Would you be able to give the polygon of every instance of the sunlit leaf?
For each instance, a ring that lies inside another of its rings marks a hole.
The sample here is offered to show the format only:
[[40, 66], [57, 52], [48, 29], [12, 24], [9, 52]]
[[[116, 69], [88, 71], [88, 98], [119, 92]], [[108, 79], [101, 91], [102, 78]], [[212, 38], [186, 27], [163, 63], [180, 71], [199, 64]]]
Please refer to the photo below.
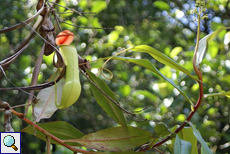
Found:
[[[126, 121], [124, 117], [124, 115], [121, 109], [104, 95], [102, 92], [91, 83], [91, 89], [94, 96], [97, 102], [108, 114], [108, 115], [112, 117], [115, 121], [124, 126], [126, 126]], [[116, 99], [114, 94], [105, 82], [99, 78], [89, 71], [87, 71], [91, 80], [95, 83], [96, 83], [99, 88], [106, 94], [115, 101], [118, 102]]]
[[65, 83], [65, 81], [66, 80], [62, 79], [56, 84], [57, 88], [57, 92], [55, 95], [55, 85], [52, 86], [41, 90], [38, 94], [37, 97], [38, 101], [35, 105], [34, 110], [34, 114], [36, 118], [36, 122], [38, 122], [41, 120], [39, 119], [50, 118], [53, 114], [57, 109], [58, 109], [55, 104], [55, 98], [58, 104], [59, 102], [60, 104], [61, 100], [63, 87]]
[[210, 54], [212, 58], [216, 58], [217, 53], [218, 55], [219, 48], [219, 44], [215, 41], [213, 41], [209, 43], [209, 50], [210, 50], [209, 54]]
[[192, 128], [193, 129], [193, 133], [197, 139], [201, 144], [202, 148], [201, 146], [201, 153], [204, 154], [212, 154], [211, 150], [210, 149], [207, 145], [205, 141], [203, 139], [200, 133], [194, 126], [190, 121], [189, 124]]
[[170, 57], [173, 58], [179, 54], [182, 50], [182, 47], [175, 47], [170, 53]]
[[30, 65], [31, 61], [31, 57], [27, 55], [22, 55], [19, 61], [19, 66], [21, 69], [25, 69]]
[[[54, 121], [56, 122], [38, 123], [37, 125], [44, 129], [51, 134], [62, 140], [75, 139], [77, 139], [83, 136], [84, 136], [84, 134], [73, 126], [68, 123], [64, 121]], [[41, 132], [37, 130], [36, 131], [35, 135], [34, 132], [34, 127], [32, 126], [28, 126], [20, 131], [25, 132], [34, 135], [39, 138], [45, 141], [46, 141], [46, 135]], [[72, 143], [67, 142], [65, 143], [73, 146], [77, 146], [80, 145], [79, 143], [75, 143], [71, 142]], [[60, 144], [55, 141], [51, 139], [51, 143], [56, 144]]]
[[108, 42], [112, 44], [113, 43], [114, 43], [118, 40], [119, 36], [119, 32], [117, 31], [113, 31], [109, 34], [108, 38]]
[[107, 5], [106, 6], [106, 1], [101, 1], [103, 0], [99, 1], [93, 1], [91, 11], [97, 13], [101, 12], [102, 10], [106, 9]]
[[65, 11], [66, 3], [65, 1], [59, 1], [59, 5], [63, 6], [64, 7], [60, 7], [59, 10], [60, 12], [64, 12]]
[[148, 98], [152, 101], [155, 101], [157, 98], [157, 96], [150, 92], [146, 90], [137, 90], [134, 92], [134, 96], [139, 95], [143, 95]]
[[180, 71], [181, 71], [186, 74], [190, 77], [195, 80], [199, 80], [194, 76], [185, 68], [178, 64], [167, 56], [159, 51], [149, 46], [145, 45], [140, 45], [138, 46], [134, 46], [136, 47], [132, 48], [133, 51], [144, 52], [148, 53], [149, 54], [158, 61], [177, 70]]
[[206, 36], [199, 41], [199, 47], [197, 52], [196, 61], [197, 64], [200, 64], [205, 57], [208, 50], [208, 43], [207, 39], [209, 35], [210, 37], [210, 34]]
[[187, 96], [179, 87], [179, 86], [175, 84], [173, 80], [166, 77], [148, 60], [146, 59], [136, 59], [124, 57], [113, 57], [113, 59], [122, 60], [127, 62], [131, 62], [144, 67], [152, 71], [158, 75], [160, 76], [167, 81], [179, 91], [186, 99], [190, 104], [194, 104], [192, 102]]
[[196, 59], [196, 63], [199, 64], [200, 64], [205, 57], [208, 50], [208, 46], [211, 41], [221, 32], [224, 30], [228, 29], [230, 27], [222, 27], [216, 30], [216, 31], [212, 33], [207, 35], [199, 41], [199, 43]]
[[153, 5], [162, 10], [167, 10], [167, 12], [170, 8], [169, 4], [163, 1], [156, 1], [152, 4], [155, 4]]
[[121, 86], [119, 89], [120, 92], [125, 96], [126, 96], [130, 95], [131, 91], [131, 87], [127, 84], [128, 85]]
[[177, 121], [181, 122], [185, 121], [186, 117], [184, 114], [179, 114], [176, 118]]
[[147, 142], [151, 139], [151, 133], [147, 131], [134, 127], [129, 126], [127, 127], [120, 126], [122, 127], [114, 127], [98, 131], [99, 132], [92, 133], [85, 136], [79, 139], [73, 140], [67, 140], [67, 142], [77, 142], [86, 147], [89, 148], [100, 150], [109, 151], [124, 151], [132, 149], [137, 147]]

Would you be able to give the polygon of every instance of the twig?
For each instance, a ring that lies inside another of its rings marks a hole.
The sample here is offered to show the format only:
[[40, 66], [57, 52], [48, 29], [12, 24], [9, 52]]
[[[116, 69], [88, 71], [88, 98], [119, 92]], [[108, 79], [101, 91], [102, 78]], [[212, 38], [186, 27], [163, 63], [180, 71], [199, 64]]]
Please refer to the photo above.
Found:
[[[16, 47], [14, 49], [15, 52], [17, 52], [27, 44], [28, 44], [29, 40], [30, 42], [31, 40], [35, 35], [36, 34], [32, 29], [30, 32], [20, 44], [16, 45]], [[36, 32], [40, 27], [44, 19], [44, 17], [43, 19], [40, 15], [38, 19], [36, 22], [33, 26], [33, 30], [34, 28]]]
[[50, 149], [51, 151], [50, 147], [51, 143], [50, 145], [51, 141], [51, 138], [48, 134], [46, 137], [46, 142], [47, 150], [47, 154], [51, 154], [51, 152]]
[[[39, 57], [38, 57], [36, 62], [35, 65], [32, 77], [31, 86], [36, 85], [37, 83], [38, 78], [40, 70], [41, 64], [42, 64], [42, 60], [45, 48], [45, 42], [44, 45], [42, 47]], [[25, 110], [25, 115], [27, 114], [29, 107], [31, 104], [33, 98], [34, 92], [34, 90], [31, 90], [30, 93], [32, 95], [29, 95], [28, 102], [28, 104]], [[32, 109], [32, 113], [34, 116], [34, 109]]]
[[[56, 21], [60, 32], [61, 30], [62, 32], [62, 29], [59, 23], [59, 21], [54, 9], [53, 8], [50, 4], [48, 0], [47, 3], [49, 6], [53, 15], [54, 15]], [[52, 3], [55, 4], [57, 3]]]
[[152, 148], [161, 154], [165, 154], [163, 152], [156, 148]]
[[4, 101], [1, 101], [0, 99], [0, 108], [4, 108], [4, 124], [5, 132], [14, 132], [14, 130], [11, 125], [11, 119], [10, 121], [12, 114], [11, 116], [11, 111], [9, 103], [8, 103]]
[[19, 113], [16, 111], [12, 109], [11, 108], [11, 112], [18, 117], [27, 123], [35, 128], [39, 131], [46, 135], [46, 136], [50, 136], [50, 138], [54, 140], [60, 144], [64, 146], [74, 152], [87, 153], [94, 153], [92, 152], [91, 152], [84, 150], [76, 148], [73, 147], [69, 145], [64, 143], [62, 140], [51, 134], [36, 124], [31, 121], [27, 118], [25, 117], [23, 113]]
[[3, 28], [5, 29], [0, 30], [0, 34], [3, 33], [11, 31], [19, 28], [26, 25], [27, 24], [33, 21], [37, 16], [41, 14], [44, 8], [44, 1], [43, 4], [39, 11], [34, 15], [30, 18], [24, 21], [22, 21], [22, 22], [12, 26], [8, 28]]
[[103, 28], [97, 27], [92, 27], [78, 26], [74, 25], [66, 22], [62, 20], [59, 21], [62, 23], [64, 23], [71, 26], [78, 28], [82, 28], [95, 29], [100, 29], [111, 30], [115, 30], [115, 28], [105, 28], [101, 27]]
[[8, 65], [20, 55], [25, 49], [29, 46], [30, 42], [24, 46], [23, 45], [23, 49], [22, 47], [18, 52], [11, 56], [1, 61], [0, 62], [0, 67], [1, 65], [4, 69], [5, 65]]
[[79, 12], [74, 9], [71, 9], [67, 7], [60, 5], [60, 4], [49, 1], [46, 2], [50, 3], [49, 2], [54, 4], [55, 5], [62, 7], [68, 10], [70, 10], [80, 15], [81, 17], [82, 15], [83, 14]]

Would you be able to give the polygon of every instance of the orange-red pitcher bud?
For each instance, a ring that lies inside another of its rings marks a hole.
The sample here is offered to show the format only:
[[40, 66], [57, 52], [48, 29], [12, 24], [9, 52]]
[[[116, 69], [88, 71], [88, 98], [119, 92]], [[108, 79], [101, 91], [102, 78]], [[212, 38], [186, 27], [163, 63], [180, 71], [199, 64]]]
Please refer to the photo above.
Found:
[[55, 42], [56, 42], [57, 45], [70, 45], [72, 42], [74, 38], [74, 34], [68, 30], [63, 30], [65, 31], [60, 32], [56, 38]]

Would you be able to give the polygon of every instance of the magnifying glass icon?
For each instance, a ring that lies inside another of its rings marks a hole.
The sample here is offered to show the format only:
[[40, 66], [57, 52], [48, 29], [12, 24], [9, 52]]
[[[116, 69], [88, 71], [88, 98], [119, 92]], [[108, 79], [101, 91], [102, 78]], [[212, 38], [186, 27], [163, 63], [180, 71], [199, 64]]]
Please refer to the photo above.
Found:
[[4, 145], [8, 147], [12, 147], [16, 152], [18, 149], [14, 144], [15, 144], [15, 140], [13, 136], [9, 135], [8, 135], [4, 137], [3, 141]]

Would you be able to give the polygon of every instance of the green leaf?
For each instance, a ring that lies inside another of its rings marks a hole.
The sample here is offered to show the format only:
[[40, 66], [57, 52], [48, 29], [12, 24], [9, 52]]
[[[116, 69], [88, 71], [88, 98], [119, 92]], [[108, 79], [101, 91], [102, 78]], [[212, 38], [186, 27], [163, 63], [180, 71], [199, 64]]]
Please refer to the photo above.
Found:
[[123, 126], [119, 126], [121, 127], [114, 127], [98, 131], [99, 132], [92, 133], [85, 136], [79, 139], [71, 140], [67, 140], [67, 142], [71, 141], [72, 142], [77, 142], [86, 147], [89, 148], [100, 150], [109, 151], [124, 151], [132, 149], [137, 147], [147, 142], [151, 139], [151, 133], [147, 131], [134, 127], [129, 126], [125, 127]]
[[92, 12], [98, 13], [105, 9], [106, 9], [107, 5], [106, 6], [106, 1], [93, 1], [91, 11]]
[[127, 84], [128, 85], [121, 86], [119, 89], [120, 92], [125, 96], [129, 96], [131, 92], [131, 87]]
[[196, 154], [198, 153], [197, 146], [197, 140], [193, 133], [193, 129], [190, 127], [186, 127], [182, 129], [178, 134], [179, 137], [184, 140], [189, 142], [189, 144], [190, 142], [192, 147], [191, 154]]
[[209, 52], [212, 58], [216, 58], [217, 53], [218, 55], [219, 47], [219, 43], [215, 42], [217, 41], [213, 41], [209, 43], [209, 51], [211, 52]]
[[[117, 122], [123, 126], [127, 126], [126, 121], [124, 117], [124, 115], [121, 109], [104, 95], [103, 93], [90, 82], [92, 92], [97, 102], [107, 113], [110, 116]], [[106, 94], [115, 101], [118, 102], [115, 97], [115, 95], [104, 81], [99, 78], [92, 73], [93, 72], [87, 71], [88, 74], [91, 80]]]
[[199, 142], [200, 142], [202, 147], [201, 148], [201, 153], [204, 154], [212, 154], [211, 150], [209, 148], [206, 143], [203, 139], [200, 133], [194, 126], [190, 121], [189, 124], [192, 128], [193, 129], [193, 133]]
[[155, 135], [158, 137], [163, 137], [163, 136], [171, 134], [171, 132], [168, 127], [164, 124], [163, 123], [161, 124], [157, 124], [154, 129], [155, 131]]
[[23, 70], [30, 66], [31, 62], [31, 57], [28, 55], [22, 55], [19, 61], [19, 68], [23, 69]]
[[138, 45], [140, 46], [136, 46], [131, 49], [134, 51], [145, 52], [149, 54], [158, 61], [177, 70], [180, 71], [181, 71], [186, 74], [190, 77], [195, 80], [198, 80], [197, 77], [193, 76], [187, 69], [178, 64], [167, 56], [159, 51], [149, 46], [145, 45]]
[[167, 10], [168, 12], [170, 8], [169, 4], [163, 1], [156, 1], [152, 4], [155, 4], [153, 5], [162, 10]]
[[205, 94], [204, 97], [208, 97], [219, 96], [225, 96], [229, 98], [230, 98], [230, 91], [226, 91], [228, 92], [217, 93]]
[[178, 135], [176, 135], [176, 137], [174, 145], [174, 154], [191, 154], [191, 143], [188, 142], [180, 139]]
[[[37, 124], [37, 125], [44, 129], [51, 134], [62, 140], [75, 139], [77, 139], [83, 136], [84, 136], [84, 134], [73, 126], [68, 123], [64, 121], [54, 121], [56, 122], [38, 123]], [[28, 126], [20, 131], [25, 132], [34, 135], [34, 127], [32, 126]], [[45, 141], [46, 141], [46, 135], [41, 132], [37, 130], [35, 136]], [[79, 146], [79, 144], [77, 143], [71, 143], [67, 142], [66, 144], [68, 144], [74, 146]], [[56, 144], [60, 144], [55, 141], [51, 139], [51, 143]]]
[[175, 47], [170, 53], [170, 57], [173, 58], [176, 56], [183, 50], [182, 47]]
[[116, 42], [119, 38], [119, 32], [117, 31], [113, 31], [109, 34], [108, 38], [108, 42], [112, 44], [115, 43], [116, 43]]
[[205, 57], [208, 50], [208, 46], [211, 41], [221, 32], [224, 30], [228, 29], [230, 27], [222, 27], [218, 29], [214, 32], [208, 35], [207, 35], [199, 41], [199, 43], [196, 59], [196, 63], [199, 64], [200, 64]]
[[164, 136], [168, 135], [172, 133], [165, 124], [157, 124], [154, 129], [154, 134], [155, 138], [152, 138], [151, 142], [149, 143], [149, 147], [151, 147], [158, 141], [159, 141], [160, 138]]
[[139, 95], [143, 95], [148, 98], [152, 101], [155, 101], [157, 98], [157, 96], [150, 92], [146, 90], [135, 90], [134, 94], [133, 95], [135, 96], [139, 94]]
[[136, 59], [124, 57], [112, 57], [113, 59], [122, 60], [127, 62], [131, 62], [144, 67], [152, 71], [158, 75], [160, 76], [167, 81], [179, 91], [190, 104], [194, 104], [192, 102], [184, 92], [180, 89], [178, 85], [175, 84], [173, 80], [166, 77], [148, 60], [146, 59]]
[[223, 24], [221, 23], [216, 22], [212, 21], [211, 24], [211, 29], [215, 31], [216, 30], [219, 28], [223, 27]]

